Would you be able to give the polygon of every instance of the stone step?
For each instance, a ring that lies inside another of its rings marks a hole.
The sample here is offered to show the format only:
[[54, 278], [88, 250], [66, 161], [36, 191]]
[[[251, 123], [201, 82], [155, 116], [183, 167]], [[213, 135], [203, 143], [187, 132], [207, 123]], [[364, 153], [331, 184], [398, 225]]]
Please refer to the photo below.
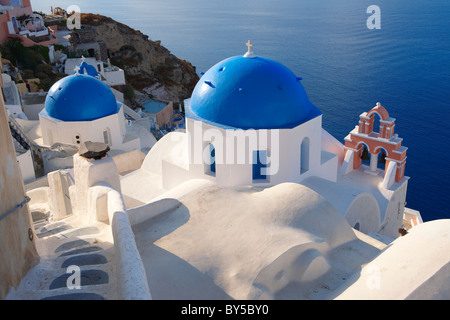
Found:
[[63, 287], [67, 287], [67, 279], [71, 276], [75, 274], [71, 266], [75, 266], [79, 268], [80, 274], [81, 286], [90, 286], [98, 284], [105, 284], [109, 283], [109, 279], [114, 273], [114, 263], [104, 263], [106, 264], [88, 265], [80, 266], [74, 265], [70, 265], [66, 268], [47, 268], [45, 264], [40, 264], [30, 270], [26, 276], [22, 281], [20, 285], [21, 289], [26, 290], [50, 290]]
[[106, 299], [102, 296], [96, 293], [86, 292], [79, 292], [75, 293], [72, 293], [56, 295], [43, 298], [40, 300], [104, 300]]
[[[46, 300], [101, 300], [116, 299], [117, 292], [114, 269], [114, 246], [110, 229], [103, 224], [84, 226], [78, 224], [74, 216], [55, 222], [51, 222], [40, 220], [39, 224], [35, 224], [36, 242], [40, 258], [39, 264], [28, 272], [21, 282], [15, 293], [15, 299]], [[73, 288], [75, 284], [74, 277], [79, 270], [80, 288]]]
[[53, 229], [57, 228], [61, 226], [66, 226], [64, 225], [71, 227], [66, 222], [62, 221], [54, 222], [50, 222], [47, 220], [41, 221], [43, 220], [38, 220], [43, 223], [38, 225], [34, 222], [37, 222], [33, 220], [35, 228], [35, 233], [37, 234], [47, 232]]
[[102, 254], [95, 253], [91, 254], [86, 254], [74, 256], [67, 259], [62, 263], [61, 268], [68, 268], [68, 267], [73, 265], [80, 266], [88, 266], [104, 264], [111, 262]]
[[82, 266], [104, 264], [112, 262], [114, 257], [114, 251], [112, 248], [106, 249], [96, 246], [87, 247], [66, 252], [59, 256], [48, 258], [41, 258], [40, 262], [41, 268], [51, 269], [66, 268], [71, 265], [75, 265]]
[[63, 223], [56, 223], [51, 226], [47, 225], [36, 232], [37, 238], [43, 238], [58, 235], [66, 238], [84, 236], [96, 234], [100, 232], [100, 231], [96, 226], [78, 227], [76, 228], [70, 225]]
[[31, 207], [30, 209], [32, 218], [35, 229], [35, 230], [39, 230], [40, 228], [44, 227], [49, 224], [50, 214], [50, 212], [44, 212], [40, 210], [33, 210]]
[[117, 293], [115, 287], [112, 283], [107, 284], [101, 284], [93, 286], [82, 286], [81, 289], [68, 289], [67, 287], [61, 288], [57, 288], [52, 290], [46, 289], [41, 290], [25, 289], [18, 291], [12, 299], [17, 300], [117, 300]]
[[46, 227], [44, 227], [38, 232], [36, 232], [36, 235], [38, 239], [42, 238], [47, 237], [63, 232], [71, 229], [73, 227], [70, 227], [70, 226], [65, 224], [58, 227], [55, 227], [47, 230]]
[[91, 246], [87, 246], [75, 249], [63, 253], [58, 257], [62, 257], [75, 255], [89, 253], [96, 252], [104, 250], [107, 250], [97, 245], [89, 245]]
[[[89, 286], [92, 286], [104, 284], [109, 284], [109, 277], [108, 273], [102, 270], [94, 269], [90, 269], [88, 270], [80, 270], [80, 281], [79, 285], [81, 288]], [[50, 290], [61, 288], [67, 288], [78, 284], [74, 280], [72, 283], [70, 278], [74, 274], [66, 273], [59, 276], [52, 281], [49, 285]]]
[[53, 241], [47, 241], [44, 243], [38, 241], [38, 247], [39, 253], [42, 259], [52, 259], [63, 256], [67, 256], [85, 253], [90, 253], [103, 250], [107, 250], [113, 247], [113, 244], [108, 242], [100, 242], [97, 238], [85, 237], [84, 238], [78, 237], [68, 238], [54, 239], [50, 239]]

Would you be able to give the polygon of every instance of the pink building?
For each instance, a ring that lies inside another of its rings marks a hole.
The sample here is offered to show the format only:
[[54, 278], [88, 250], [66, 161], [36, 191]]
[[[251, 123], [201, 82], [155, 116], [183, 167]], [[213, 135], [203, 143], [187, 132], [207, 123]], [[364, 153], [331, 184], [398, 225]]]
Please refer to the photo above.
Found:
[[58, 43], [57, 42], [56, 30], [45, 27], [43, 19], [40, 15], [34, 14], [31, 5], [30, 0], [0, 0], [0, 43], [6, 43], [9, 37], [15, 37], [21, 39], [24, 46], [42, 45], [47, 46]]

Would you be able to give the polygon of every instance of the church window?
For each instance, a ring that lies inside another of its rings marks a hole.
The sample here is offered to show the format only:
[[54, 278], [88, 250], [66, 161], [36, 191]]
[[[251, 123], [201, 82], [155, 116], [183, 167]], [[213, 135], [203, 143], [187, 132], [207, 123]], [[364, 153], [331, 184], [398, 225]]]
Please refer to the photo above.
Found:
[[81, 142], [81, 138], [80, 134], [77, 134], [73, 137], [75, 138], [74, 141], [75, 143], [80, 144]]
[[111, 138], [110, 129], [108, 128], [106, 128], [103, 132], [104, 143], [109, 146], [111, 145]]
[[216, 172], [215, 152], [215, 148], [213, 144], [209, 144], [210, 152], [210, 169], [211, 173], [215, 174]]
[[204, 163], [205, 173], [209, 175], [214, 176], [216, 175], [216, 166], [215, 155], [216, 151], [214, 146], [212, 143], [208, 143], [205, 147], [204, 152]]
[[305, 137], [302, 142], [301, 144], [300, 165], [300, 173], [302, 174], [308, 171], [309, 169], [309, 153], [310, 147], [309, 138], [307, 137]]
[[265, 180], [267, 179], [267, 175], [265, 171], [265, 168], [267, 168], [267, 151], [265, 150], [256, 150], [258, 151], [253, 151], [253, 180]]

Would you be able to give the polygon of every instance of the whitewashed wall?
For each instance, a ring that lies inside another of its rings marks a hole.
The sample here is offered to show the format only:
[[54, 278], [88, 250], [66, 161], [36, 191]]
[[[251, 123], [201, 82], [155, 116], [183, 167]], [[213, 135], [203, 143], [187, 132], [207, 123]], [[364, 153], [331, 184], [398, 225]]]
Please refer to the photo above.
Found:
[[[277, 184], [284, 182], [299, 182], [311, 176], [319, 176], [336, 182], [338, 159], [337, 155], [322, 152], [322, 117], [320, 116], [292, 129], [268, 130], [227, 130], [187, 118], [186, 128], [188, 145], [189, 170], [191, 178], [200, 178], [213, 179], [217, 184], [225, 186], [244, 185], [254, 184], [263, 186]], [[253, 165], [252, 153], [257, 150], [268, 150], [268, 157], [272, 171], [264, 181], [253, 180]], [[303, 173], [301, 171], [301, 146], [304, 138], [309, 138], [309, 170]], [[203, 156], [209, 152], [208, 146], [211, 142], [215, 146], [216, 174], [209, 171], [208, 155]], [[244, 149], [241, 147], [245, 141], [246, 145]]]
[[[50, 146], [57, 142], [72, 145], [78, 145], [77, 140], [81, 143], [85, 141], [101, 142], [105, 142], [104, 137], [104, 131], [108, 128], [110, 140], [109, 144], [111, 148], [117, 150], [130, 151], [134, 149], [140, 149], [140, 144], [139, 139], [132, 139], [128, 141], [124, 141], [126, 134], [126, 123], [124, 115], [123, 107], [121, 107], [118, 113], [92, 121], [73, 122], [69, 121], [61, 121], [39, 114], [41, 126], [42, 134], [44, 144]], [[79, 135], [79, 139], [75, 138]]]

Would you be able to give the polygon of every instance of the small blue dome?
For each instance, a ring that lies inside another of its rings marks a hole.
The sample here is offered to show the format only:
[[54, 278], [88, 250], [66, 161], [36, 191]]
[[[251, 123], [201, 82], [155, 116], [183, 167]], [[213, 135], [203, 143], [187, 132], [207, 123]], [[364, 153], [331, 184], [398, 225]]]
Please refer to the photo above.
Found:
[[224, 60], [215, 65], [205, 73], [195, 87], [191, 98], [186, 108], [186, 116], [219, 126], [246, 129], [260, 129], [293, 128], [305, 122], [322, 114], [309, 100], [303, 87], [298, 78], [285, 66], [273, 60], [257, 56], [252, 57], [236, 56]]
[[114, 114], [118, 112], [118, 105], [114, 95], [109, 87], [99, 80], [91, 76], [85, 75], [70, 75], [56, 82], [50, 89], [46, 98], [44, 111], [51, 117], [63, 121], [89, 121], [105, 117]]
[[[81, 74], [85, 74], [89, 75], [93, 77], [99, 77], [99, 75], [96, 68], [94, 66], [90, 65], [84, 61], [83, 61], [81, 65], [77, 67], [79, 67], [79, 69], [78, 73]], [[75, 74], [78, 72], [76, 71], [73, 73]]]

